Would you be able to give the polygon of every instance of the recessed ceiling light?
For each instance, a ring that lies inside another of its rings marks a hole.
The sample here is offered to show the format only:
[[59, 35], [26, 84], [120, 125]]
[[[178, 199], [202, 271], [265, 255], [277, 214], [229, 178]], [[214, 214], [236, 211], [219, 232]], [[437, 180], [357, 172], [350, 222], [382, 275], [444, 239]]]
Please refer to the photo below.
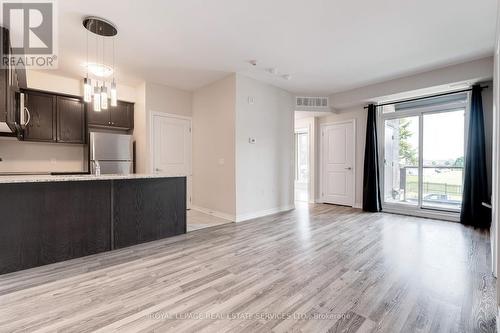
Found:
[[274, 75], [278, 74], [278, 69], [274, 67], [273, 68], [269, 68], [266, 70], [270, 73]]
[[88, 71], [97, 77], [108, 77], [112, 75], [113, 73], [113, 68], [109, 66], [102, 64], [91, 63], [84, 65], [84, 67], [88, 67]]

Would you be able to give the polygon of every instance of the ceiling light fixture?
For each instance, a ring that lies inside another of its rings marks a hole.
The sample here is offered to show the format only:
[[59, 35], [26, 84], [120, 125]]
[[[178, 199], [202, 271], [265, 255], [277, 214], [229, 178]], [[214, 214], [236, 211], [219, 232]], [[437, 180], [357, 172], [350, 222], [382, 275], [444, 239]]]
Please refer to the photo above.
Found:
[[[116, 95], [116, 85], [114, 73], [115, 51], [114, 38], [117, 34], [117, 29], [112, 23], [104, 19], [96, 17], [86, 17], [83, 21], [83, 25], [87, 31], [87, 52], [86, 75], [84, 79], [84, 101], [88, 103], [93, 101], [93, 110], [96, 112], [100, 112], [103, 108], [105, 111], [108, 107], [108, 98], [109, 98], [107, 85], [105, 81], [96, 80], [95, 86], [92, 91], [92, 83], [89, 77], [89, 70], [96, 78], [105, 78], [113, 75], [113, 80], [111, 84], [111, 106], [117, 106]], [[113, 67], [107, 66], [105, 63], [105, 42], [108, 37], [113, 37]], [[96, 63], [89, 63], [88, 58], [89, 53], [88, 32], [92, 32], [96, 37]], [[102, 41], [102, 62], [99, 62], [99, 37]]]
[[274, 68], [268, 68], [267, 70], [270, 74], [277, 75], [278, 73], [278, 69], [273, 67]]

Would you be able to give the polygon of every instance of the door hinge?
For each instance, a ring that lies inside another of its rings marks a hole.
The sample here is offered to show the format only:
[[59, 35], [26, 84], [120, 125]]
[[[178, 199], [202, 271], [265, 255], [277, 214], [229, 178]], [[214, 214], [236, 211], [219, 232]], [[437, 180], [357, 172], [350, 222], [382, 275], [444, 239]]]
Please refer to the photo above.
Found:
[[189, 130], [190, 134], [192, 130], [190, 126]]

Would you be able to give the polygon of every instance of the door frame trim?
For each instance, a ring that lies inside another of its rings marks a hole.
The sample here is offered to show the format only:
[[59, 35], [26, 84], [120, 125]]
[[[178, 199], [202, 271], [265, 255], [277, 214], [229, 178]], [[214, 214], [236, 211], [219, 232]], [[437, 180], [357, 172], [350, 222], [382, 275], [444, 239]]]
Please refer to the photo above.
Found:
[[[185, 120], [189, 121], [190, 131], [190, 140], [189, 155], [190, 161], [189, 165], [188, 176], [191, 181], [191, 185], [188, 179], [186, 180], [190, 198], [192, 199], [192, 190], [193, 168], [193, 146], [192, 123], [192, 117], [169, 113], [150, 110], [149, 123], [149, 146], [147, 150], [149, 153], [149, 164], [148, 168], [150, 173], [154, 173], [154, 162], [155, 158], [154, 147], [154, 141], [153, 120], [155, 116], [161, 117], [178, 119]], [[188, 210], [191, 206], [191, 202], [187, 202]]]
[[353, 164], [352, 169], [353, 175], [352, 179], [353, 195], [351, 206], [353, 208], [356, 204], [356, 170], [357, 172], [356, 159], [357, 148], [356, 143], [356, 118], [341, 121], [324, 123], [320, 124], [320, 134], [319, 132], [320, 140], [320, 149], [319, 154], [320, 170], [319, 185], [320, 193], [319, 197], [321, 203], [325, 203], [324, 196], [324, 165], [323, 163], [324, 159], [323, 155], [324, 141], [324, 137], [323, 132], [325, 127], [335, 125], [347, 124], [351, 124], [353, 129], [352, 137], [353, 143]]

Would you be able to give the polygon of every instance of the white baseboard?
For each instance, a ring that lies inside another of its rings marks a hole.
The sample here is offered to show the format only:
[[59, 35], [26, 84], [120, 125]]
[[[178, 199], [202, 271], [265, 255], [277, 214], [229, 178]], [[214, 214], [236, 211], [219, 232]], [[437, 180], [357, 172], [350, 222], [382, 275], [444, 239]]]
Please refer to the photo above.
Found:
[[362, 209], [362, 203], [355, 203], [353, 206], [353, 208], [360, 209]]
[[241, 214], [236, 216], [236, 222], [240, 222], [249, 220], [274, 214], [291, 210], [295, 209], [295, 205], [291, 204], [293, 205], [288, 205], [269, 209], [250, 213]]
[[212, 210], [212, 209], [201, 207], [195, 205], [191, 205], [191, 209], [216, 217], [220, 218], [233, 222], [237, 221], [236, 220], [235, 216], [233, 215], [217, 211]]

